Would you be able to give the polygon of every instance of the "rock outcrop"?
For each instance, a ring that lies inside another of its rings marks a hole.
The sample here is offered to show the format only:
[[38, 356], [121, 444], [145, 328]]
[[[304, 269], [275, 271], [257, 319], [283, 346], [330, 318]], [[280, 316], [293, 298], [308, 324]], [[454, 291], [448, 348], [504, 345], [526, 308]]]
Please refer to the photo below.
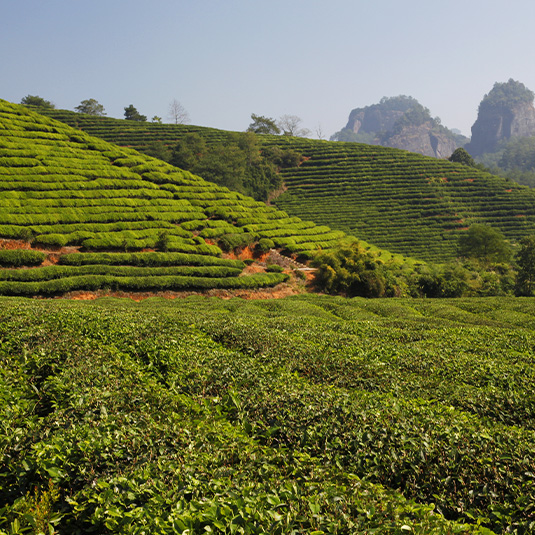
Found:
[[375, 133], [392, 130], [397, 121], [404, 115], [405, 111], [391, 110], [381, 110], [374, 106], [356, 109], [351, 111], [347, 124], [345, 128], [350, 130], [357, 135], [360, 132], [371, 133]]
[[506, 83], [496, 83], [493, 88], [483, 99], [479, 107], [477, 120], [472, 127], [472, 137], [470, 142], [466, 147], [467, 151], [474, 156], [495, 152], [501, 142], [517, 137], [527, 137], [535, 135], [535, 109], [533, 105], [534, 94], [521, 83], [511, 79]]
[[382, 141], [382, 145], [418, 153], [428, 156], [439, 158], [448, 158], [460, 145], [451, 137], [446, 134], [436, 131], [432, 123], [428, 122], [417, 126], [409, 126], [405, 127], [398, 133], [393, 134]]
[[331, 139], [343, 141], [358, 141], [371, 144], [376, 144], [405, 150], [439, 158], [448, 158], [455, 149], [465, 144], [469, 140], [463, 136], [456, 134], [441, 125], [439, 119], [431, 117], [428, 109], [424, 107], [414, 98], [405, 96], [384, 98], [377, 104], [352, 110], [345, 128], [333, 136]]
[[505, 105], [489, 110], [480, 111], [477, 119], [472, 128], [472, 136], [471, 141], [466, 148], [470, 154], [477, 156], [487, 153], [491, 153], [495, 151], [500, 142], [515, 137], [527, 137], [535, 135], [535, 109], [532, 103], [522, 103], [514, 106], [509, 106]]

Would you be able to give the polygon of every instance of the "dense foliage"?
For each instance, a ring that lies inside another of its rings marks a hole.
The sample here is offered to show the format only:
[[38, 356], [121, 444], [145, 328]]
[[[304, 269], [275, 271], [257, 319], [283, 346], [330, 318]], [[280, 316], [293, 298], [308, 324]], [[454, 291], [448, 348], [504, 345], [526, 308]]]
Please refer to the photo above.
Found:
[[35, 95], [27, 95], [20, 100], [22, 105], [35, 107], [43, 109], [54, 109], [55, 107], [53, 103], [39, 96]]
[[140, 304], [110, 300], [93, 303], [4, 299], [0, 308], [0, 504], [0, 530], [10, 534], [32, 531], [50, 533], [242, 533], [473, 533], [531, 533], [535, 528], [532, 492], [535, 484], [535, 382], [532, 347], [535, 343], [535, 301], [528, 299], [414, 301], [347, 299], [311, 296], [279, 301], [250, 302], [192, 298], [175, 302], [152, 299]]
[[496, 82], [490, 92], [484, 96], [479, 106], [479, 112], [490, 111], [504, 107], [513, 107], [518, 104], [529, 104], [533, 102], [535, 94], [522, 83], [511, 79], [504, 83]]
[[172, 150], [169, 161], [173, 165], [189, 171], [217, 184], [250, 196], [258, 200], [266, 201], [270, 192], [274, 191], [280, 188], [283, 183], [279, 173], [280, 169], [296, 166], [301, 162], [301, 155], [295, 151], [289, 150], [284, 151], [276, 147], [262, 150], [258, 137], [252, 132], [245, 133], [232, 133], [224, 143], [207, 144], [204, 138], [196, 133], [186, 134]]
[[510, 261], [512, 254], [511, 248], [500, 231], [487, 225], [478, 224], [474, 224], [469, 227], [466, 233], [460, 236], [459, 241], [459, 250], [460, 256], [474, 258], [486, 262], [501, 262], [505, 263]]
[[87, 99], [81, 101], [80, 105], [74, 108], [77, 112], [97, 116], [102, 116], [106, 115], [105, 110], [103, 105], [99, 103], [96, 99], [91, 98]]
[[[363, 248], [359, 243], [338, 248], [315, 256], [313, 263], [317, 269], [314, 280], [316, 290], [347, 296], [380, 297], [423, 297], [440, 298], [478, 296], [517, 295], [532, 295], [532, 286], [523, 282], [531, 280], [530, 275], [533, 269], [528, 260], [524, 260], [517, 273], [514, 266], [506, 261], [497, 252], [506, 253], [510, 258], [510, 250], [498, 235], [499, 245], [497, 249], [483, 239], [478, 242], [479, 249], [469, 250], [468, 258], [456, 260], [443, 264], [406, 263], [397, 258], [383, 259], [381, 255], [374, 254]], [[532, 237], [523, 241], [524, 258], [531, 259], [535, 254], [530, 247]], [[494, 232], [487, 233], [485, 228], [484, 238], [490, 237], [491, 241], [497, 239]]]

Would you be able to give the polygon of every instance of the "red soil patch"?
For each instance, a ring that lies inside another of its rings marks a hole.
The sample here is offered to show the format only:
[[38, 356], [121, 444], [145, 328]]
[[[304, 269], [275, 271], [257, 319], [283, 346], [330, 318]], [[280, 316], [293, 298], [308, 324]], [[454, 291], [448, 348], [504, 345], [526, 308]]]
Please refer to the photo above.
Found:
[[253, 248], [247, 247], [238, 252], [230, 252], [222, 254], [223, 258], [243, 260], [250, 260], [254, 259], [260, 262], [264, 262], [269, 254], [270, 253], [257, 253]]
[[23, 249], [31, 249], [31, 245], [27, 242], [22, 240], [4, 239], [0, 239], [0, 249], [8, 250]]

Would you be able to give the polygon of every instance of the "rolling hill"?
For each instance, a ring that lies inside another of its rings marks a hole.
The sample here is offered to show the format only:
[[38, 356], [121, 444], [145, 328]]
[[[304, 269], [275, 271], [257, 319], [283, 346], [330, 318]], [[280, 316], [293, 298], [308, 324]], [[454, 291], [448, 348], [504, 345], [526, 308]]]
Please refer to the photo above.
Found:
[[0, 294], [14, 295], [61, 294], [72, 291], [107, 289], [126, 291], [146, 291], [223, 288], [256, 288], [275, 285], [285, 280], [288, 275], [278, 272], [248, 272], [240, 259], [222, 253], [245, 248], [264, 251], [274, 247], [296, 255], [336, 245], [346, 234], [298, 218], [212, 183], [131, 149], [119, 147], [17, 105], [0, 100], [0, 267]]
[[[445, 261], [456, 257], [458, 237], [473, 223], [486, 223], [501, 231], [513, 243], [525, 235], [535, 233], [535, 192], [512, 181], [461, 165], [392, 148], [354, 143], [334, 142], [277, 136], [261, 136], [263, 144], [295, 149], [304, 155], [306, 161], [297, 168], [281, 170], [288, 191], [271, 202], [290, 215], [313, 220], [318, 224], [340, 230], [393, 252], [429, 261]], [[224, 131], [187, 125], [166, 125], [88, 116], [62, 110], [47, 110], [47, 114], [106, 140], [141, 150], [157, 140], [173, 147], [186, 133], [195, 132], [201, 135], [210, 143], [223, 143], [230, 133]]]

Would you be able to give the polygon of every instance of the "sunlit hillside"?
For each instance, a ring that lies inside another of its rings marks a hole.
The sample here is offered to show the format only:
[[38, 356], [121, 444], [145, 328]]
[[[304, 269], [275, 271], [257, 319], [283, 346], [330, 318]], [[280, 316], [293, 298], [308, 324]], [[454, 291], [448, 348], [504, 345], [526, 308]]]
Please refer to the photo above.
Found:
[[344, 232], [292, 217], [278, 210], [130, 149], [119, 147], [19, 106], [0, 101], [0, 237], [2, 241], [0, 258], [0, 293], [20, 295], [59, 294], [75, 290], [93, 290], [105, 288], [129, 291], [142, 291], [224, 288], [255, 288], [275, 285], [287, 279], [287, 274], [259, 269], [254, 273], [244, 270], [246, 264], [232, 256], [234, 251], [246, 248], [253, 252], [264, 253], [274, 248], [296, 256], [335, 246], [344, 236]]
[[[290, 215], [313, 220], [319, 224], [343, 231], [375, 245], [398, 253], [430, 261], [442, 261], [456, 257], [458, 237], [473, 223], [484, 223], [499, 229], [513, 243], [527, 234], [535, 233], [535, 192], [512, 181], [491, 175], [470, 167], [391, 148], [353, 143], [332, 142], [282, 136], [262, 136], [263, 145], [294, 149], [305, 155], [306, 161], [297, 168], [281, 170], [287, 191], [272, 202]], [[61, 110], [48, 110], [49, 114], [76, 127], [118, 144], [143, 149], [157, 140], [172, 148], [186, 133], [196, 132], [210, 143], [224, 143], [230, 133], [224, 131], [187, 125], [165, 125], [89, 116]]]

